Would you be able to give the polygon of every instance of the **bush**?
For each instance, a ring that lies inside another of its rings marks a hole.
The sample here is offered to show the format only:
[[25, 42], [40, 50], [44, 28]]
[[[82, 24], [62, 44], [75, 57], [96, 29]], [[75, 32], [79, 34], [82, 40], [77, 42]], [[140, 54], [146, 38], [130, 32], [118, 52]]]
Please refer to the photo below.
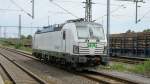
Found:
[[24, 44], [18, 43], [20, 44], [16, 44], [15, 47], [17, 49], [21, 48], [23, 45]]

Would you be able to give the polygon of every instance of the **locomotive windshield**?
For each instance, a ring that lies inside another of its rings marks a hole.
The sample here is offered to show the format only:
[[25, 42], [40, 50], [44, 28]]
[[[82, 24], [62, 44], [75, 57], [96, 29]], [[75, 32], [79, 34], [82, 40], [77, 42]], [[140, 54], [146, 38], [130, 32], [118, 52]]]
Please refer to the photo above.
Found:
[[104, 32], [102, 26], [97, 24], [92, 24], [88, 23], [90, 24], [84, 23], [78, 23], [77, 25], [76, 23], [78, 37], [80, 39], [85, 39], [92, 38], [96, 38], [102, 40], [104, 40], [105, 39], [104, 34]]

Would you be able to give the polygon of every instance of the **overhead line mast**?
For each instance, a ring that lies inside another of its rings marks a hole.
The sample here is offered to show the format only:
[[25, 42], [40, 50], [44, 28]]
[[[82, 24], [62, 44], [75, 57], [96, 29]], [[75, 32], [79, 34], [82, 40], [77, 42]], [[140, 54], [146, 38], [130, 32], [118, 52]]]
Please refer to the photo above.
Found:
[[[93, 0], [85, 0], [87, 1], [82, 3], [85, 3], [86, 7], [85, 5], [85, 21], [90, 22], [92, 21], [92, 4], [96, 4], [91, 1]], [[109, 56], [109, 49], [110, 35], [110, 0], [107, 0], [107, 53]]]
[[86, 7], [85, 12], [85, 20], [89, 22], [92, 21], [92, 0], [86, 0], [86, 5], [85, 9]]
[[32, 16], [31, 16], [33, 20], [35, 16], [34, 11], [35, 11], [34, 8], [35, 4], [34, 6], [35, 2], [36, 1], [32, 0]]
[[141, 21], [140, 20], [139, 18], [138, 20], [138, 6], [139, 8], [138, 4], [139, 2], [146, 3], [142, 0], [117, 0], [120, 1], [126, 1], [135, 2], [135, 22], [136, 24]]
[[85, 3], [85, 21], [89, 22], [92, 21], [92, 3], [93, 5], [92, 0], [85, 0], [87, 1], [82, 3]]

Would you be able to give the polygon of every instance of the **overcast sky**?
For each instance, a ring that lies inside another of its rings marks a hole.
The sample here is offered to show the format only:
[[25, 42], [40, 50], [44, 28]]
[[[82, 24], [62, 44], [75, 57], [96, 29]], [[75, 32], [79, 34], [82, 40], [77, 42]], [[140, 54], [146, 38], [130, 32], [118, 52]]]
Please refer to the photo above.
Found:
[[[22, 16], [22, 26], [43, 26], [48, 25], [48, 15], [49, 17], [49, 24], [55, 24], [62, 23], [69, 19], [75, 19], [77, 18], [73, 16], [69, 14], [68, 14], [60, 8], [52, 3], [48, 0], [35, 0], [35, 19], [33, 19], [26, 14], [26, 12], [29, 13], [31, 13], [31, 8], [32, 8], [31, 4], [31, 0], [0, 0], [0, 26], [17, 26], [18, 24], [18, 15], [21, 14]], [[138, 14], [138, 18], [142, 21], [137, 24], [135, 24], [135, 3], [133, 2], [120, 1], [116, 0], [111, 0], [111, 33], [118, 33], [125, 32], [130, 29], [138, 32], [150, 27], [150, 2], [149, 0], [145, 0], [143, 1], [147, 3], [139, 3]], [[53, 0], [54, 3], [56, 3], [73, 14], [80, 18], [83, 18], [85, 14], [84, 7], [85, 6], [82, 2], [86, 1], [84, 0]], [[106, 1], [108, 0], [92, 0], [92, 1], [97, 4], [93, 4], [93, 20], [95, 20], [99, 23], [103, 24], [105, 29], [106, 29]], [[6, 31], [7, 35], [7, 37], [12, 37], [17, 36], [17, 28], [11, 28], [13, 27], [6, 28], [2, 27], [0, 32], [0, 36], [4, 36], [4, 31]], [[22, 30], [22, 34], [33, 34], [36, 30], [37, 29], [33, 29], [25, 28], [23, 29]], [[2, 10], [4, 9], [10, 9], [8, 10]], [[22, 9], [25, 11], [20, 11]], [[14, 10], [16, 11], [12, 11], [12, 9]], [[16, 5], [17, 3], [17, 7]]]

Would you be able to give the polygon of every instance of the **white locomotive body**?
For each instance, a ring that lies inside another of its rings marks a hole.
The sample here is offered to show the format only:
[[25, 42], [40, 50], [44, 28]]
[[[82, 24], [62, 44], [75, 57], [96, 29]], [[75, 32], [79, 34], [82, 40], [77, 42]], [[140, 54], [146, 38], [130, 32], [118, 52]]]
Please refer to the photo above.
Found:
[[82, 68], [93, 67], [97, 66], [101, 64], [107, 64], [108, 60], [106, 45], [107, 45], [106, 34], [105, 36], [104, 31], [102, 25], [99, 24], [94, 22], [86, 22], [83, 21], [79, 22], [68, 22], [62, 25], [58, 25], [54, 27], [49, 27], [37, 32], [36, 33], [33, 39], [33, 55], [38, 58], [41, 59], [43, 59], [50, 62], [60, 64], [67, 65], [74, 68]]

